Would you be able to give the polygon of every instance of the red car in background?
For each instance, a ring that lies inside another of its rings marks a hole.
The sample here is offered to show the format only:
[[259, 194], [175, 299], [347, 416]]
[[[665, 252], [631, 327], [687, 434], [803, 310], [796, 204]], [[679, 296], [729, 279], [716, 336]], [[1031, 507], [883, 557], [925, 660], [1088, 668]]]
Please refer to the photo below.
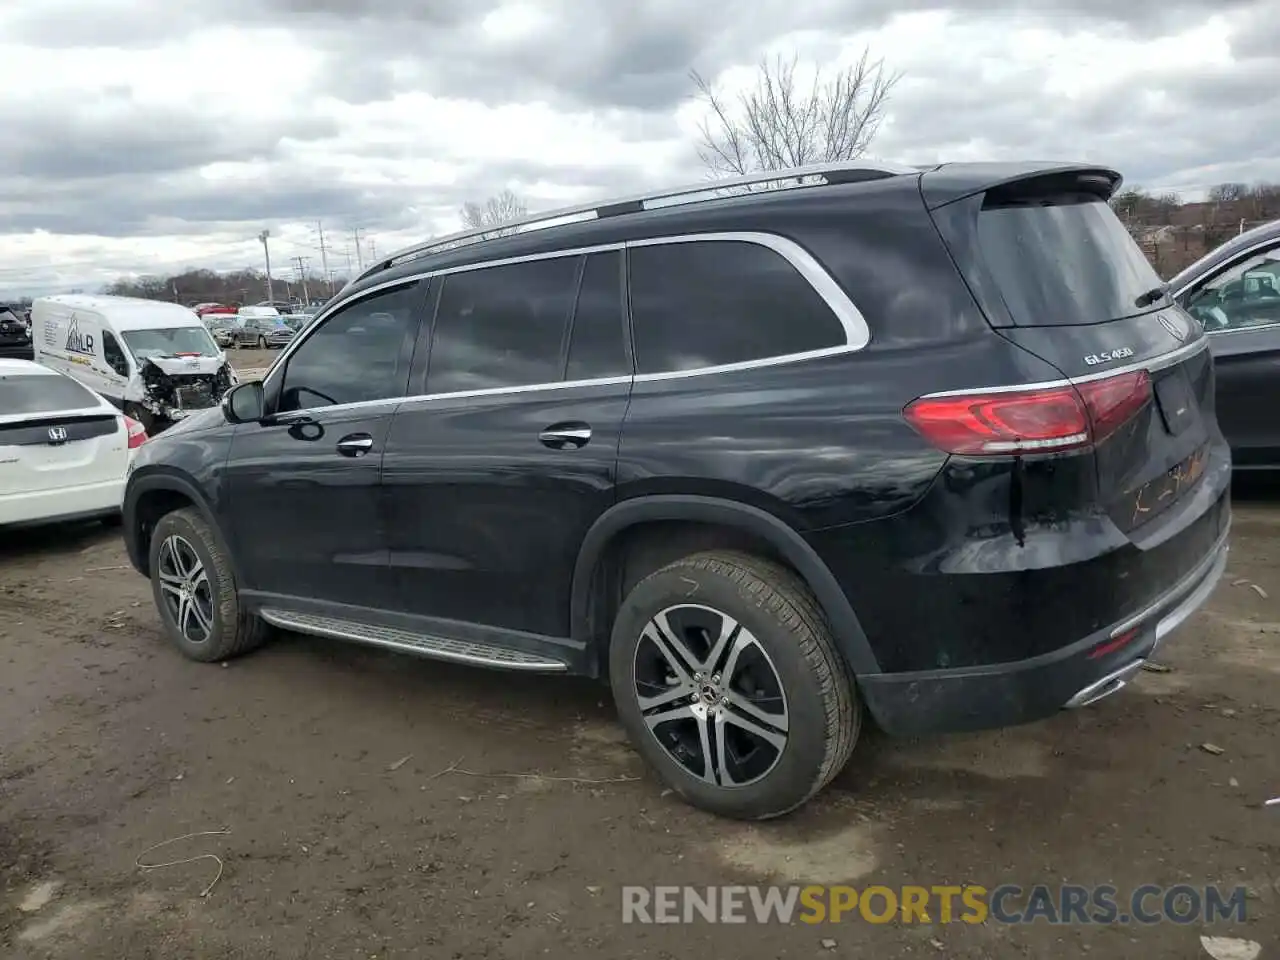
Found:
[[218, 303], [201, 303], [192, 308], [198, 316], [203, 317], [211, 315], [235, 315], [237, 311], [236, 307]]

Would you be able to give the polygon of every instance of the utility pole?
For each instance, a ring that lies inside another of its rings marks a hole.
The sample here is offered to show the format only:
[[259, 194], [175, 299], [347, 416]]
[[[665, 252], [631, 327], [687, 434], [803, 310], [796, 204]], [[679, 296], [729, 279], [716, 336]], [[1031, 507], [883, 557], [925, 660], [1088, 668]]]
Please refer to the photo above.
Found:
[[357, 227], [352, 230], [356, 256], [356, 260], [359, 270], [363, 271], [363, 261], [360, 243], [360, 236], [361, 228]]
[[376, 261], [376, 246], [375, 241], [369, 237], [368, 242], [369, 254], [371, 263]]
[[310, 258], [298, 256], [294, 258], [297, 264], [298, 274], [301, 282], [303, 299], [304, 303], [309, 305], [310, 301], [309, 293], [307, 285], [306, 265]]
[[265, 228], [258, 237], [263, 244], [266, 266], [266, 283], [267, 301], [274, 300], [273, 295], [271, 269], [268, 240], [271, 232]]
[[322, 261], [322, 267], [323, 277], [325, 281], [327, 295], [332, 296], [333, 292], [332, 285], [332, 275], [329, 269], [325, 237], [323, 226], [321, 221], [317, 221], [317, 226], [319, 237], [319, 244]]

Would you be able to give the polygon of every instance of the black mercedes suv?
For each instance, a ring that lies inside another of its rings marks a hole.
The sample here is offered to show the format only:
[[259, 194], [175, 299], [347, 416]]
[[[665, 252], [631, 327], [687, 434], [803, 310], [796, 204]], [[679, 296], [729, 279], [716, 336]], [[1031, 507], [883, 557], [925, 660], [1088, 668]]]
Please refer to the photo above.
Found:
[[1107, 204], [1121, 177], [1090, 165], [990, 164], [921, 168], [851, 162], [762, 175], [541, 216], [496, 239], [468, 233], [423, 244], [377, 263], [333, 299], [258, 382], [240, 383], [217, 408], [187, 419], [140, 449], [125, 495], [125, 534], [133, 565], [150, 579], [166, 632], [187, 657], [214, 662], [259, 646], [273, 627], [500, 669], [606, 677], [632, 743], [662, 779], [690, 802], [728, 816], [765, 819], [798, 807], [841, 770], [865, 721], [897, 734], [968, 730], [1030, 721], [1113, 694], [1212, 590], [1226, 564], [1230, 458], [1214, 417], [1213, 367], [1202, 328], [1174, 303]]

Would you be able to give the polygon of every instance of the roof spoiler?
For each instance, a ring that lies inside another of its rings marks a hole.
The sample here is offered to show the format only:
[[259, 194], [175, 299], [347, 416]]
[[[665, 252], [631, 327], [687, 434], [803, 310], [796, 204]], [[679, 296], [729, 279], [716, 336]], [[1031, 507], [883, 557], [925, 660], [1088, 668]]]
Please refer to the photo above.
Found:
[[959, 163], [945, 164], [924, 173], [921, 179], [921, 191], [927, 207], [933, 209], [989, 191], [1024, 184], [1034, 190], [1037, 181], [1043, 181], [1046, 188], [1079, 190], [1094, 193], [1106, 201], [1114, 195], [1123, 181], [1121, 174], [1112, 169], [1092, 164], [1043, 162], [1039, 163]]

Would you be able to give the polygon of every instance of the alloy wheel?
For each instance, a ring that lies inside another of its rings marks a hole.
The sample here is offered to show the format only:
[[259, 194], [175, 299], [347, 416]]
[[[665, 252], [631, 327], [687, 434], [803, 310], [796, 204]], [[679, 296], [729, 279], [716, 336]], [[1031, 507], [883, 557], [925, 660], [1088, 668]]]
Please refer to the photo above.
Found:
[[722, 787], [743, 787], [761, 780], [774, 768], [787, 745], [789, 714], [781, 679], [770, 657], [752, 633], [728, 615], [705, 605], [685, 604], [665, 608], [644, 626], [635, 655], [635, 686], [638, 705], [647, 728], [668, 755], [690, 774], [704, 781]]
[[208, 642], [213, 630], [214, 616], [212, 588], [207, 571], [191, 543], [181, 536], [172, 534], [161, 543], [157, 573], [161, 594], [172, 619], [185, 640], [192, 643]]

